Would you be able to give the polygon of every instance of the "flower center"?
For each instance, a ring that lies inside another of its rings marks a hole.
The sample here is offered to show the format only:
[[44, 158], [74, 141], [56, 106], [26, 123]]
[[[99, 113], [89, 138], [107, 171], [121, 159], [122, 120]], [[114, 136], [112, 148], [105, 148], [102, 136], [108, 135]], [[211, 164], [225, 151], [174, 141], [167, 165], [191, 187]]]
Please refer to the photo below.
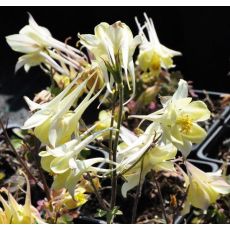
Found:
[[183, 115], [179, 117], [178, 117], [176, 122], [180, 127], [180, 132], [185, 133], [183, 134], [188, 134], [191, 129], [192, 125], [192, 121], [190, 117], [187, 115]]
[[158, 71], [159, 70], [161, 65], [159, 64], [161, 64], [160, 61], [160, 56], [156, 53], [154, 52], [153, 56], [152, 57], [152, 64], [151, 62], [152, 65], [151, 66], [153, 70]]

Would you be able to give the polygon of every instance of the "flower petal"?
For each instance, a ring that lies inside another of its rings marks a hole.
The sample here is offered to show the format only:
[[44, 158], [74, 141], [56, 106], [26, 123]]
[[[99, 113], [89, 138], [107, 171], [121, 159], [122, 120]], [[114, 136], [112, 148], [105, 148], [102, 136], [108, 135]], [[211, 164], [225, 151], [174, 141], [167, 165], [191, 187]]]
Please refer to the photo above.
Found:
[[207, 134], [205, 130], [195, 123], [192, 123], [192, 127], [190, 129], [188, 133], [182, 133], [183, 138], [185, 138], [194, 143], [199, 143], [205, 138]]
[[191, 117], [193, 121], [198, 121], [196, 122], [203, 121], [204, 121], [210, 118], [210, 112], [207, 107], [207, 106], [204, 102], [200, 101], [196, 101], [192, 102], [188, 105], [183, 108], [183, 113], [187, 114]]
[[188, 95], [188, 84], [185, 80], [181, 79], [180, 80], [178, 84], [178, 87], [176, 91], [172, 97], [173, 102], [175, 100], [177, 100], [182, 98], [186, 98]]
[[139, 178], [138, 173], [135, 173], [135, 174], [127, 176], [126, 180], [128, 181], [126, 182], [122, 185], [121, 192], [123, 197], [126, 198], [127, 196], [127, 192], [133, 188], [137, 185], [138, 185], [139, 181]]

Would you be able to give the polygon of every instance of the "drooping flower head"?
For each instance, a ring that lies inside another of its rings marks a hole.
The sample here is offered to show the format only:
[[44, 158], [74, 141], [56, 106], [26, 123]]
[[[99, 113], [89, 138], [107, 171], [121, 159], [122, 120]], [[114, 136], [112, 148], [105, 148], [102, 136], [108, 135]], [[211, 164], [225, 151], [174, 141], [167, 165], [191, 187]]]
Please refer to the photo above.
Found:
[[[136, 47], [140, 42], [140, 36], [133, 37], [132, 31], [130, 29], [125, 23], [119, 21], [111, 25], [107, 23], [103, 22], [96, 26], [94, 30], [95, 34], [79, 34], [80, 42], [91, 52], [98, 63], [101, 67], [103, 71], [108, 91], [112, 93], [111, 87], [114, 81], [119, 82], [124, 79], [120, 79], [121, 69], [123, 69], [125, 74], [126, 81], [129, 88], [129, 81], [128, 77], [130, 76], [132, 81], [133, 93], [135, 93], [135, 81], [134, 70], [133, 55]], [[108, 70], [113, 74], [113, 78], [109, 79]]]
[[205, 103], [201, 101], [193, 101], [192, 103], [192, 98], [188, 97], [188, 85], [186, 81], [180, 79], [178, 86], [178, 88], [172, 97], [168, 97], [166, 98], [162, 97], [161, 101], [163, 108], [151, 114], [147, 115], [135, 115], [131, 117], [134, 117], [159, 123], [162, 129], [162, 134], [163, 140], [167, 140], [173, 143], [182, 153], [185, 158], [186, 158], [192, 149], [192, 143], [200, 143], [206, 136], [206, 131], [196, 123], [207, 120], [210, 116], [210, 112], [207, 107]]
[[23, 66], [27, 72], [31, 67], [36, 66], [42, 64], [48, 65], [53, 68], [57, 71], [63, 74], [69, 74], [59, 63], [64, 63], [78, 70], [87, 65], [87, 63], [82, 52], [72, 47], [53, 38], [49, 30], [44, 27], [38, 25], [31, 15], [29, 13], [29, 24], [23, 27], [19, 32], [19, 34], [10, 35], [6, 37], [7, 42], [14, 51], [26, 54], [19, 58], [15, 68], [16, 71]]
[[79, 98], [86, 85], [89, 80], [89, 78], [85, 80], [71, 91], [76, 82], [78, 79], [77, 77], [72, 83], [67, 86], [62, 92], [49, 102], [42, 104], [38, 104], [32, 101], [26, 97], [26, 101], [32, 111], [37, 110], [24, 124], [23, 129], [29, 129], [34, 128], [34, 133], [37, 138], [44, 144], [48, 144], [53, 147], [63, 144], [71, 139], [72, 134], [75, 133], [75, 137], [79, 135], [79, 121], [82, 115], [87, 108], [97, 97], [101, 91], [99, 91], [92, 97], [91, 97], [97, 84], [96, 80], [93, 86], [88, 93], [77, 107], [73, 110], [70, 109], [73, 105], [75, 101]]
[[181, 212], [184, 214], [188, 213], [190, 211], [190, 207], [191, 205], [197, 208], [199, 208], [203, 210], [207, 210], [210, 205], [215, 203], [218, 198], [219, 198], [221, 194], [229, 194], [230, 192], [230, 184], [227, 183], [225, 179], [221, 175], [221, 171], [218, 171], [214, 173], [206, 173], [202, 171], [190, 163], [186, 161], [185, 163], [188, 174], [188, 177], [184, 172], [185, 181], [188, 188], [188, 193], [184, 207], [183, 211]]
[[[154, 143], [153, 145], [154, 140], [158, 139], [160, 134], [159, 126], [156, 124], [150, 124], [150, 126], [146, 129], [144, 133], [139, 136], [139, 137], [125, 128], [123, 127], [121, 131], [121, 136], [124, 142], [119, 145], [118, 152], [117, 160], [119, 164], [118, 167], [118, 172], [127, 180], [122, 186], [121, 192], [123, 196], [126, 197], [128, 191], [138, 185], [140, 180], [142, 184], [146, 175], [152, 170], [157, 172], [162, 170], [173, 171], [175, 170], [173, 164], [170, 160], [174, 159], [177, 152], [177, 149], [170, 143], [166, 144], [162, 143]], [[139, 177], [141, 173], [141, 178]]]
[[0, 224], [29, 224], [44, 223], [44, 222], [41, 218], [39, 213], [36, 208], [32, 206], [31, 201], [30, 185], [28, 179], [25, 174], [25, 176], [27, 184], [27, 190], [26, 194], [25, 203], [24, 205], [19, 204], [6, 188], [2, 188], [0, 189], [0, 193], [5, 193], [8, 199], [9, 200], [5, 200], [0, 194], [0, 203], [2, 204], [3, 208], [2, 210], [0, 207]]
[[[161, 68], [166, 69], [166, 70], [175, 66], [172, 59], [175, 56], [181, 55], [181, 53], [170, 49], [161, 44], [158, 38], [152, 19], [147, 16], [145, 12], [144, 14], [145, 20], [146, 20], [143, 26], [141, 26], [137, 19], [138, 18], [135, 18], [139, 30], [139, 34], [143, 37], [143, 40], [140, 46], [140, 52], [138, 57], [138, 61], [139, 65], [143, 71], [145, 71], [149, 70], [154, 76], [158, 76], [160, 72]], [[147, 34], [147, 36], [144, 31], [146, 28]]]
[[95, 174], [99, 173], [107, 173], [111, 170], [101, 168], [93, 165], [100, 163], [109, 163], [114, 164], [107, 159], [100, 157], [93, 158], [87, 159], [81, 159], [80, 154], [82, 150], [83, 150], [92, 142], [98, 137], [110, 129], [105, 129], [105, 130], [86, 136], [90, 133], [87, 131], [78, 138], [70, 141], [64, 144], [53, 149], [47, 147], [47, 151], [43, 151], [38, 154], [42, 157], [41, 164], [44, 170], [55, 175], [54, 180], [52, 187], [56, 190], [57, 189], [66, 188], [73, 197], [74, 197], [75, 188], [80, 179], [84, 173], [89, 172], [94, 172]]

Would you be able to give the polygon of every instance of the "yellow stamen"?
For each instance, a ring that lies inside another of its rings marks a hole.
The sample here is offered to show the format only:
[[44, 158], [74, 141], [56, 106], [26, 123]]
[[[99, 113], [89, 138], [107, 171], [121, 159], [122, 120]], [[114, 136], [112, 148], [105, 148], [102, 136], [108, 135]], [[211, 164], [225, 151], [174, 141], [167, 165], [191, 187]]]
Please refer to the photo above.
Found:
[[180, 127], [180, 132], [185, 133], [183, 134], [188, 134], [191, 129], [192, 125], [192, 121], [190, 117], [187, 115], [183, 115], [177, 118], [177, 122], [176, 122]]
[[152, 57], [152, 65], [151, 66], [154, 71], [158, 71], [160, 69], [161, 65], [160, 60], [160, 56], [156, 53], [154, 53]]

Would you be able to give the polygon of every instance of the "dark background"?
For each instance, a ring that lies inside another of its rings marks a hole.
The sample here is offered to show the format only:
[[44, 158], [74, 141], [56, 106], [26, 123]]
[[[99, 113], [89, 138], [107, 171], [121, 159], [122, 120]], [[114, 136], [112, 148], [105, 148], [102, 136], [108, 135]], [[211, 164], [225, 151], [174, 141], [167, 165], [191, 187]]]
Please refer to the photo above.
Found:
[[229, 92], [230, 80], [228, 73], [230, 70], [230, 7], [78, 7], [0, 7], [0, 94], [10, 94], [17, 95], [14, 100], [15, 109], [23, 101], [21, 96], [26, 95], [31, 96], [50, 83], [48, 79], [39, 68], [32, 68], [27, 75], [22, 68], [15, 76], [14, 71], [14, 67], [20, 54], [13, 51], [9, 48], [5, 41], [5, 36], [18, 33], [21, 28], [28, 23], [28, 17], [27, 12], [31, 13], [39, 25], [47, 27], [55, 38], [62, 40], [70, 36], [76, 41], [77, 33], [93, 33], [93, 28], [102, 21], [112, 23], [118, 20], [123, 21], [129, 25], [135, 35], [137, 32], [134, 17], [138, 16], [140, 22], [143, 22], [143, 12], [146, 12], [153, 20], [160, 40], [162, 44], [168, 47], [182, 52], [183, 56], [174, 59], [178, 69], [182, 72], [186, 80], [193, 80], [195, 88], [202, 89], [213, 90], [223, 92]]

